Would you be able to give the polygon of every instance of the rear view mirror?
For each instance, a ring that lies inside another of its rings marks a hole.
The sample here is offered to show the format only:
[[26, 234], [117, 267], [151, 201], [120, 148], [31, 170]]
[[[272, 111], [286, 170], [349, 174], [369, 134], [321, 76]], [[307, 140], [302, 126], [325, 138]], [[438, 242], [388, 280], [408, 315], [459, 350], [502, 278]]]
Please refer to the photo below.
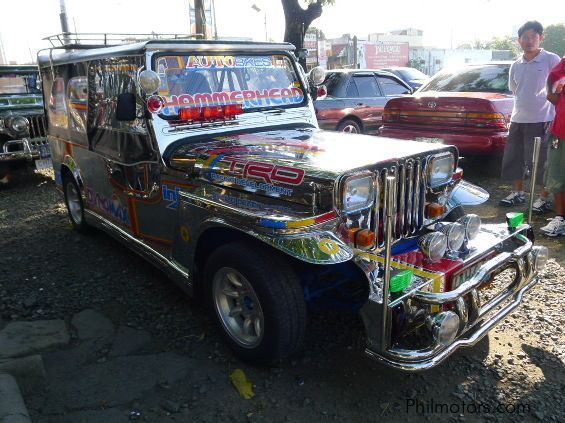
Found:
[[307, 49], [305, 48], [300, 48], [295, 51], [295, 54], [298, 59], [305, 59], [308, 57], [309, 53]]
[[132, 121], [136, 119], [136, 98], [135, 94], [131, 93], [123, 93], [118, 96], [116, 110], [116, 121]]

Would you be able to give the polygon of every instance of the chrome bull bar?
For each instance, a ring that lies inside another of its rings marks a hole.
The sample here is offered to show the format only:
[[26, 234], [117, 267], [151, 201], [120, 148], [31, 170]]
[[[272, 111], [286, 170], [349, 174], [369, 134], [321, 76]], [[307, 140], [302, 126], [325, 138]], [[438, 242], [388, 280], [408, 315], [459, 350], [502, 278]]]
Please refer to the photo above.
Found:
[[[483, 264], [472, 278], [453, 291], [436, 293], [418, 290], [411, 296], [411, 300], [430, 305], [440, 305], [451, 303], [455, 304], [455, 310], [460, 318], [460, 328], [457, 338], [450, 344], [446, 346], [438, 344], [419, 350], [412, 350], [395, 347], [382, 348], [387, 344], [383, 341], [379, 352], [370, 346], [364, 350], [368, 356], [389, 366], [408, 371], [426, 370], [437, 365], [459, 348], [474, 345], [481, 339], [496, 325], [515, 309], [522, 301], [523, 295], [539, 281], [536, 275], [536, 248], [528, 238], [521, 233], [517, 232], [511, 237], [522, 244], [513, 251], [502, 252]], [[482, 307], [479, 300], [478, 290], [480, 286], [489, 280], [492, 276], [510, 268], [514, 268], [516, 273], [512, 282], [499, 294]], [[512, 300], [497, 311], [493, 310], [512, 298]], [[464, 296], [469, 296], [469, 307], [464, 300]], [[390, 311], [389, 306], [384, 308], [388, 314]]]

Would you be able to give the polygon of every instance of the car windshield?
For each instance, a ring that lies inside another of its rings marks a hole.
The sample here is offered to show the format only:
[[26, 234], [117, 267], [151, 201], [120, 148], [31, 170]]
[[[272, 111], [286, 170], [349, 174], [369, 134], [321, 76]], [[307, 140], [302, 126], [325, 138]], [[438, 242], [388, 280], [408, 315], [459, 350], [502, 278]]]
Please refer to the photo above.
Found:
[[418, 92], [431, 91], [460, 92], [482, 92], [509, 93], [508, 82], [509, 65], [486, 65], [484, 66], [471, 66], [454, 72], [449, 70], [441, 71], [437, 74], [425, 85]]
[[0, 95], [5, 94], [41, 94], [41, 90], [37, 88], [38, 73], [28, 73], [24, 74], [20, 73], [14, 73], [12, 74], [0, 74]]
[[284, 55], [192, 56], [166, 55], [156, 58], [156, 69], [162, 79], [159, 94], [166, 99], [163, 115], [176, 115], [181, 107], [195, 107], [234, 104], [242, 104], [244, 111], [272, 108], [281, 108], [303, 104], [306, 100], [301, 82], [290, 59]]
[[399, 72], [405, 80], [415, 80], [428, 79], [428, 76], [420, 71], [414, 68], [406, 68], [404, 69], [399, 69], [398, 73]]

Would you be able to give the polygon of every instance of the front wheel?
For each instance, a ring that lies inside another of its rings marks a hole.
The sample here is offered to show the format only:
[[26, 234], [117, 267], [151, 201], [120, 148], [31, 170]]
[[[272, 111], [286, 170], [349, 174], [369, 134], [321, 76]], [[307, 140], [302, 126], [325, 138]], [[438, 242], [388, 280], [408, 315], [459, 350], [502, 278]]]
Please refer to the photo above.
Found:
[[63, 187], [65, 200], [65, 204], [67, 209], [69, 218], [74, 229], [80, 232], [84, 232], [88, 229], [84, 214], [84, 206], [80, 190], [74, 178], [66, 176], [63, 181]]
[[338, 126], [336, 130], [341, 132], [350, 133], [361, 134], [362, 132], [360, 126], [356, 121], [347, 119], [347, 120], [342, 121]]
[[270, 251], [265, 251], [263, 246], [250, 242], [237, 241], [220, 247], [212, 253], [205, 267], [205, 277], [215, 318], [227, 343], [237, 356], [244, 360], [259, 364], [267, 364], [287, 357], [299, 349], [303, 341], [306, 323], [306, 308], [301, 285], [295, 273], [281, 257]]

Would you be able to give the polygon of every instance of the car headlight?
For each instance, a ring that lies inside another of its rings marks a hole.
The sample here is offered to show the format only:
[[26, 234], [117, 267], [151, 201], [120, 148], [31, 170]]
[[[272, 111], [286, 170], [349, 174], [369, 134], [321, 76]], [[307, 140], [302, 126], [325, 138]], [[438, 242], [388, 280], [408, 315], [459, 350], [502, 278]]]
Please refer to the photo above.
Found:
[[444, 233], [438, 232], [432, 232], [423, 236], [418, 240], [418, 244], [420, 248], [424, 254], [429, 260], [434, 261], [438, 260], [443, 257], [447, 249], [447, 237]]
[[480, 230], [481, 226], [481, 220], [479, 216], [475, 214], [468, 214], [458, 219], [458, 222], [464, 226], [465, 230], [465, 235], [466, 239], [470, 240], [475, 239], [478, 234]]
[[452, 153], [444, 153], [432, 157], [428, 164], [428, 183], [431, 188], [435, 188], [445, 184], [451, 181], [453, 175], [455, 160]]
[[24, 117], [20, 116], [13, 116], [15, 117], [10, 117], [9, 121], [7, 122], [11, 130], [17, 133], [19, 133], [27, 130], [29, 125], [29, 124], [28, 120]]
[[350, 176], [345, 182], [343, 186], [342, 206], [345, 213], [351, 213], [365, 209], [371, 206], [374, 200], [374, 185], [372, 175], [361, 174], [360, 175]]
[[459, 223], [449, 223], [445, 224], [439, 228], [439, 231], [446, 235], [447, 239], [447, 245], [448, 249], [454, 251], [458, 251], [461, 247], [465, 239], [465, 229], [463, 225]]

